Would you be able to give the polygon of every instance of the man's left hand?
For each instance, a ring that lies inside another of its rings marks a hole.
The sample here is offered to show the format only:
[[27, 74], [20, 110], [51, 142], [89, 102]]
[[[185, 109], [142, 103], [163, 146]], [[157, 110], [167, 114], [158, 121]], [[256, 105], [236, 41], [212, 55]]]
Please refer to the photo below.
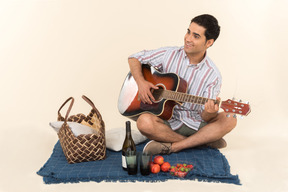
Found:
[[209, 99], [205, 104], [205, 111], [208, 113], [213, 114], [218, 112], [219, 110], [219, 105], [218, 103], [220, 102], [220, 98], [218, 96], [216, 99], [217, 102], [216, 102], [213, 100]]

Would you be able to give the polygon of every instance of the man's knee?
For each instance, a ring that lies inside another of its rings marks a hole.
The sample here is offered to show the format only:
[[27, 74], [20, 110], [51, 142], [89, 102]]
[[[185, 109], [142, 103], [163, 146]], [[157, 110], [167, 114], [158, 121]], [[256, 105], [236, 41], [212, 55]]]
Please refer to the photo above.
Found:
[[231, 131], [236, 127], [237, 123], [237, 118], [233, 117], [233, 115], [227, 116], [227, 114], [225, 113], [222, 113], [218, 114], [222, 116], [220, 116], [221, 122], [223, 129], [225, 129], [225, 133], [226, 131], [227, 133]]
[[136, 124], [137, 122], [137, 128], [138, 128], [140, 132], [145, 134], [150, 133], [153, 129], [153, 127], [155, 119], [154, 115], [146, 113], [143, 114], [138, 117]]

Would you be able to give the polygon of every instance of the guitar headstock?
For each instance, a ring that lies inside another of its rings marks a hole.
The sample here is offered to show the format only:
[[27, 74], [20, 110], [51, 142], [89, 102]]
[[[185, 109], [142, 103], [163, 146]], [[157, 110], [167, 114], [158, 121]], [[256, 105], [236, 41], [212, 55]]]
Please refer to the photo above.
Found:
[[238, 102], [234, 100], [229, 99], [225, 101], [223, 101], [222, 100], [221, 105], [220, 107], [227, 113], [232, 113], [244, 116], [247, 116], [251, 111], [250, 105], [248, 103], [244, 103], [240, 101]]

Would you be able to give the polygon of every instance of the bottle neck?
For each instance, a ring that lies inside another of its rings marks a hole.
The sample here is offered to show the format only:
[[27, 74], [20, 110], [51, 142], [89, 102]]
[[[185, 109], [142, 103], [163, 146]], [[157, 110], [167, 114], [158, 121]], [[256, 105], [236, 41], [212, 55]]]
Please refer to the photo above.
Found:
[[126, 137], [131, 137], [131, 127], [126, 127]]
[[131, 137], [131, 125], [130, 121], [126, 121], [126, 137]]

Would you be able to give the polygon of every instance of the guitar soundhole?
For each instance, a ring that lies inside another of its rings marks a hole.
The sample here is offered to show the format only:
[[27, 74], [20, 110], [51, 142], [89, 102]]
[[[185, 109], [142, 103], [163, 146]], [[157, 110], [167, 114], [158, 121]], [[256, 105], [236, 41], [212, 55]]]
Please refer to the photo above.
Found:
[[165, 85], [155, 85], [160, 89], [153, 89], [152, 92], [153, 96], [155, 99], [155, 103], [157, 103], [161, 101], [163, 97], [164, 87], [163, 86]]

